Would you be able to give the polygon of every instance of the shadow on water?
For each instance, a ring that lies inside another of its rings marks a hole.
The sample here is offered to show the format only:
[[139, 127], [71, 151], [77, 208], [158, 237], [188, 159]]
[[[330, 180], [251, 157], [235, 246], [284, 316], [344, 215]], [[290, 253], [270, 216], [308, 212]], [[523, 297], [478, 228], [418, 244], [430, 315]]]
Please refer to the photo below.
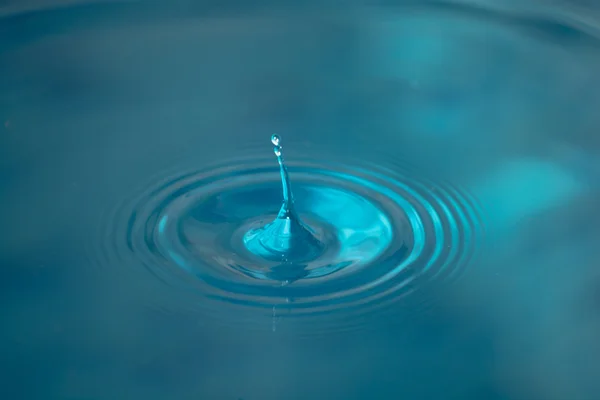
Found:
[[[17, 6], [0, 1], [0, 219], [0, 298], [2, 302], [0, 394], [6, 399], [298, 399], [387, 399], [594, 400], [599, 392], [600, 282], [598, 259], [600, 180], [599, 141], [600, 47], [591, 19], [598, 12], [574, 13], [583, 3], [549, 12], [550, 6], [490, 7], [433, 2], [393, 4], [352, 2], [341, 9], [336, 3], [224, 2], [183, 1], [99, 2], [38, 10], [35, 1]], [[281, 204], [279, 175], [269, 139], [274, 132], [282, 134], [300, 214], [311, 224], [339, 230], [336, 235], [355, 244], [337, 269], [325, 269], [311, 260], [290, 266], [278, 261], [265, 268], [240, 248], [243, 223], [262, 224], [271, 221]]]

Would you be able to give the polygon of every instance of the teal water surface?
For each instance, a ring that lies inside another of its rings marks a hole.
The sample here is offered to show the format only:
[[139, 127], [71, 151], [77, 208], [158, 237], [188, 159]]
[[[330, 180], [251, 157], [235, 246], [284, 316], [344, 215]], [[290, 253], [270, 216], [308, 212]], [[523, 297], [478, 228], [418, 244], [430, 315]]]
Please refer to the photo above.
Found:
[[600, 74], [600, 43], [596, 37], [595, 6], [582, 3], [391, 2], [307, 3], [179, 1], [75, 2], [59, 7], [5, 6], [0, 23], [0, 221], [0, 293], [2, 304], [0, 396], [4, 399], [75, 399], [339, 400], [388, 399], [595, 400], [599, 391], [600, 330], [599, 219], [596, 212], [600, 199]]

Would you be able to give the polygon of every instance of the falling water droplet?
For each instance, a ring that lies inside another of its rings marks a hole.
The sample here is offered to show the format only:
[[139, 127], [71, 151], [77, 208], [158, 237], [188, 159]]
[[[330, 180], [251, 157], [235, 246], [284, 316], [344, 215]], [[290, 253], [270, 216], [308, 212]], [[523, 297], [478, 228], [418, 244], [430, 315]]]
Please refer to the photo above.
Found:
[[271, 137], [271, 142], [272, 142], [274, 146], [279, 146], [280, 138], [278, 135], [274, 134]]

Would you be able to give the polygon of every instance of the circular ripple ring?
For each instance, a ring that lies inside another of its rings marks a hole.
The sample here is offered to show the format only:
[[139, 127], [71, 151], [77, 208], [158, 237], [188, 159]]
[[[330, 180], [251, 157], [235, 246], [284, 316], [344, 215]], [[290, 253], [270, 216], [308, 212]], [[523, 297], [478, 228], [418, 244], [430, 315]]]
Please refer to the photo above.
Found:
[[122, 221], [128, 221], [124, 242], [111, 245], [118, 257], [137, 261], [156, 277], [193, 303], [187, 306], [200, 312], [209, 308], [211, 302], [252, 310], [270, 310], [273, 306], [287, 308], [291, 316], [340, 315], [357, 310], [369, 310], [398, 300], [410, 294], [459, 277], [478, 247], [483, 233], [483, 226], [478, 207], [471, 198], [456, 188], [415, 177], [413, 173], [332, 164], [300, 163], [290, 165], [298, 213], [318, 234], [327, 249], [317, 259], [299, 263], [261, 260], [243, 246], [243, 237], [251, 229], [272, 220], [281, 204], [281, 185], [271, 159], [257, 159], [184, 174], [167, 179], [143, 192], [135, 202], [122, 210], [129, 218], [120, 217], [110, 225], [116, 231], [123, 230]]

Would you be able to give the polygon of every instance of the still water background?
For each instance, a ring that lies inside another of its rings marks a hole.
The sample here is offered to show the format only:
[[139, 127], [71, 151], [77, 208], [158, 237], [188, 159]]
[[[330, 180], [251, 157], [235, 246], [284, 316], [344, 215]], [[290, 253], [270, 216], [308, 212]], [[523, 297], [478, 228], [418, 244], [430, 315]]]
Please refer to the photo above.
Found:
[[[598, 205], [600, 185], [599, 139], [600, 51], [592, 2], [332, 2], [321, 3], [174, 1], [38, 3], [2, 1], [0, 27], [0, 289], [2, 312], [0, 339], [0, 392], [5, 399], [201, 399], [213, 400], [326, 399], [475, 399], [574, 400], [597, 399], [600, 388], [600, 295]], [[207, 166], [224, 158], [272, 151], [268, 141], [274, 131], [284, 136], [288, 160], [308, 155], [341, 159], [404, 160], [435, 180], [458, 184], [481, 204], [486, 233], [477, 257], [456, 282], [440, 292], [441, 302], [413, 309], [400, 302], [382, 312], [359, 313], [346, 325], [306, 320], [306, 324], [280, 316], [273, 332], [273, 315], [216, 306], [190, 305], [155, 277], [135, 267], [136, 259], [117, 262], [113, 256], [124, 244], [119, 240], [128, 198], [165, 171]]]

